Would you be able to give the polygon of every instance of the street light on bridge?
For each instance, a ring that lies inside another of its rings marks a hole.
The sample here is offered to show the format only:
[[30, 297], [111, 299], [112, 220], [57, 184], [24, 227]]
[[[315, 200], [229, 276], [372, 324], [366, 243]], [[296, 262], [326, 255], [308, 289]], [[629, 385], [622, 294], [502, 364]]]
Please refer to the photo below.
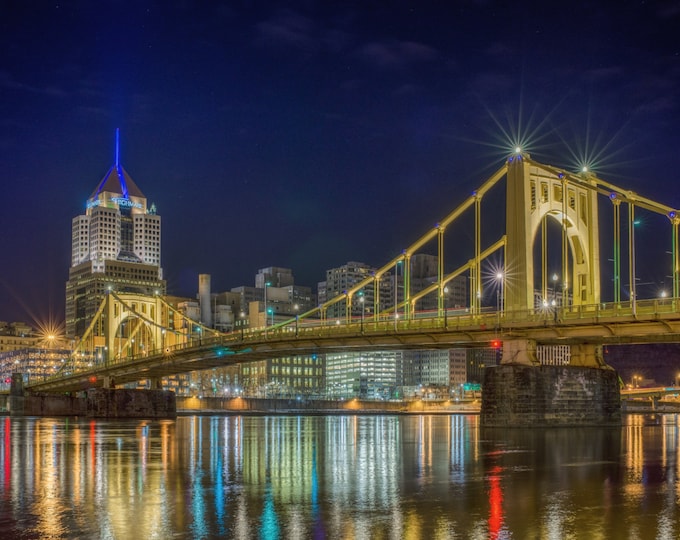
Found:
[[266, 283], [265, 281], [264, 292], [264, 333], [265, 339], [267, 336], [267, 316], [268, 312], [267, 307], [267, 289], [271, 284], [268, 280]]
[[553, 298], [551, 303], [553, 310], [555, 323], [557, 320], [557, 282], [559, 278], [557, 274], [555, 272], [552, 277], [553, 287]]
[[364, 329], [364, 319], [365, 307], [364, 309], [365, 298], [362, 292], [358, 293], [360, 294], [359, 300], [361, 311], [361, 332], [363, 335]]
[[497, 310], [498, 326], [500, 327], [501, 314], [503, 310], [504, 306], [504, 273], [500, 271], [496, 274], [497, 285], [497, 289], [496, 293], [497, 299]]

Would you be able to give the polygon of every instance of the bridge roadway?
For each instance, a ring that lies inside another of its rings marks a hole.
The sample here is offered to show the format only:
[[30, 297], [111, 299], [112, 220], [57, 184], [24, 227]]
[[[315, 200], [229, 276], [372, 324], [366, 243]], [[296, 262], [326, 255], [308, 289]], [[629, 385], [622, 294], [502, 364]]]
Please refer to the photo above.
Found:
[[463, 310], [451, 310], [443, 317], [415, 317], [408, 320], [340, 320], [291, 320], [268, 328], [241, 332], [237, 331], [212, 338], [196, 339], [185, 345], [126, 358], [111, 358], [75, 373], [62, 373], [42, 381], [31, 382], [27, 387], [37, 392], [70, 392], [103, 385], [106, 378], [112, 379], [116, 385], [193, 371], [226, 366], [237, 363], [276, 357], [355, 351], [421, 349], [489, 346], [493, 340], [531, 339], [547, 345], [596, 344], [635, 344], [669, 342], [680, 342], [680, 313], [676, 311], [676, 299], [640, 301], [634, 306], [627, 304], [604, 304], [552, 310], [537, 310], [525, 313], [495, 312], [471, 314]]

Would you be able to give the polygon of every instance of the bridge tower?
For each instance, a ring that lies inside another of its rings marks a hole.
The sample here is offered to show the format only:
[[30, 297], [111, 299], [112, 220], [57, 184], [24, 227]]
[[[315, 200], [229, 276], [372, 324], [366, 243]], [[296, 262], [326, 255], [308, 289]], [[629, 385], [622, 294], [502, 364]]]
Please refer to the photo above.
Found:
[[509, 159], [507, 176], [506, 245], [507, 276], [505, 306], [507, 312], [535, 310], [535, 289], [534, 244], [540, 230], [542, 234], [542, 298], [546, 298], [548, 285], [547, 278], [548, 273], [545, 261], [547, 220], [552, 219], [560, 225], [562, 231], [560, 293], [564, 303], [570, 295], [574, 306], [597, 305], [600, 299], [599, 237], [597, 195], [596, 186], [589, 187], [590, 182], [587, 176], [582, 177], [583, 182], [579, 183], [569, 180], [563, 173], [534, 163], [526, 155], [518, 154]]
[[[561, 229], [561, 274], [553, 286], [560, 285], [559, 297], [563, 305], [553, 307], [557, 327], [559, 312], [571, 309], [594, 310], [600, 301], [599, 235], [597, 197], [598, 191], [594, 180], [586, 174], [568, 177], [562, 171], [532, 162], [528, 155], [517, 154], [508, 160], [506, 210], [506, 285], [505, 312], [510, 317], [535, 311], [536, 270], [534, 262], [535, 242], [541, 232], [541, 301], [548, 300], [547, 235], [547, 220], [555, 220]], [[586, 343], [572, 343], [570, 366], [541, 365], [536, 356], [537, 341], [526, 337], [504, 338], [501, 364], [485, 370], [480, 423], [485, 426], [587, 425], [620, 424], [620, 400], [617, 374], [604, 363], [601, 345]]]

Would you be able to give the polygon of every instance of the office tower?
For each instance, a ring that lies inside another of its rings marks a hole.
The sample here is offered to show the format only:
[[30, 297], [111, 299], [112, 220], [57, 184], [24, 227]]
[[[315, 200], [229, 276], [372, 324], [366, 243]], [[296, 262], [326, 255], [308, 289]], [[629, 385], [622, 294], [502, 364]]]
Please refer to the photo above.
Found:
[[163, 278], [161, 264], [161, 220], [154, 205], [147, 206], [147, 199], [119, 162], [119, 136], [117, 131], [114, 163], [87, 200], [85, 214], [77, 216], [72, 220], [72, 254], [68, 280], [66, 284], [66, 334], [70, 337], [82, 336], [98, 309], [107, 291], [130, 292], [145, 294], [166, 294], [166, 284]]

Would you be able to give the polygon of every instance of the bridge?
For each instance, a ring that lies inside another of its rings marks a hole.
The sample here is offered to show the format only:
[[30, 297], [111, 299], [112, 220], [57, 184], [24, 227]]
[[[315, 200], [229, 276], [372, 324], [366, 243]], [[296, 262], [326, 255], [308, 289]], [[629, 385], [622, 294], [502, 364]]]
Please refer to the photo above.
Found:
[[[680, 342], [680, 215], [677, 210], [606, 181], [587, 171], [576, 173], [536, 162], [518, 148], [492, 176], [436, 225], [369, 276], [311, 310], [270, 326], [222, 334], [187, 318], [161, 298], [110, 292], [60, 372], [48, 380], [30, 383], [33, 390], [66, 391], [97, 385], [117, 384], [269, 357], [353, 350], [445, 348], [502, 344], [502, 365], [538, 366], [536, 347], [560, 344], [571, 346], [571, 366], [605, 369], [601, 345], [623, 343]], [[657, 259], [669, 262], [665, 274], [672, 279], [671, 292], [646, 298], [640, 294], [636, 268], [635, 228], [642, 213], [663, 219], [666, 224], [657, 236], [666, 238]], [[418, 253], [436, 253], [437, 275], [429, 285], [416, 291], [411, 282], [411, 258]], [[611, 288], [608, 300], [603, 302], [601, 268], [601, 229], [610, 229]], [[466, 276], [469, 284], [468, 303], [462, 310], [447, 307], [447, 285], [459, 276]], [[505, 227], [494, 233], [490, 224], [497, 218], [493, 210], [482, 219], [483, 203], [497, 195], [505, 183]], [[403, 294], [393, 300], [381, 297], [382, 283], [402, 273]], [[599, 202], [604, 199], [610, 207], [611, 220], [603, 227]], [[437, 309], [426, 311], [420, 308], [427, 301]], [[489, 306], [489, 291], [496, 296], [495, 306]], [[557, 258], [560, 273], [549, 270]]]

